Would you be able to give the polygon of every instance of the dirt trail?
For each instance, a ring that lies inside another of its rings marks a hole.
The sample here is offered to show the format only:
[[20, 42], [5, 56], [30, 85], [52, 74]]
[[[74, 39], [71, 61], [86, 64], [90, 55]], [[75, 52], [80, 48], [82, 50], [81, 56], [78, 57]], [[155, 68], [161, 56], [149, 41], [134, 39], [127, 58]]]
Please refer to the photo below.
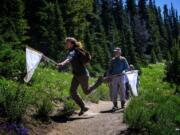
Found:
[[107, 110], [110, 110], [112, 106], [112, 103], [108, 101], [101, 101], [97, 104], [91, 103], [87, 103], [87, 105], [90, 109], [89, 111], [84, 114], [84, 115], [79, 117], [76, 113], [67, 120], [61, 121], [60, 119], [58, 122], [58, 120], [54, 122], [47, 127], [41, 127], [42, 129], [44, 128], [43, 132], [39, 131], [34, 134], [41, 135], [67, 135], [113, 135], [120, 134], [120, 132], [125, 130], [127, 129], [127, 125], [124, 123], [123, 122], [123, 110], [121, 109], [113, 113]]

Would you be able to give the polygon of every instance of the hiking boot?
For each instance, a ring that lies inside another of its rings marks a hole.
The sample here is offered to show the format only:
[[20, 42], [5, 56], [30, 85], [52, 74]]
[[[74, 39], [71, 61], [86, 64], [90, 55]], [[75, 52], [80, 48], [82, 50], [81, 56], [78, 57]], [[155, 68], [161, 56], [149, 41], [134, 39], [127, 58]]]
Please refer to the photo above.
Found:
[[119, 110], [117, 109], [119, 108], [114, 106], [111, 110], [111, 112], [115, 112], [117, 110]]
[[83, 115], [83, 114], [89, 110], [89, 108], [85, 107], [80, 109], [82, 110], [79, 112], [79, 116]]
[[125, 104], [125, 101], [121, 101], [121, 108], [124, 108]]

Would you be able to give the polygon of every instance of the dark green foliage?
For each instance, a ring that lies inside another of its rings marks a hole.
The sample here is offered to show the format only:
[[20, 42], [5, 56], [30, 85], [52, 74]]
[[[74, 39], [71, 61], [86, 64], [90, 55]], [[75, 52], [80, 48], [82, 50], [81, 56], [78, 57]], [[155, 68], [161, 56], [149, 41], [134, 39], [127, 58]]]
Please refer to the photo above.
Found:
[[167, 49], [169, 49], [169, 51], [172, 47], [173, 43], [173, 39], [171, 25], [171, 16], [169, 14], [168, 9], [166, 4], [164, 7], [164, 12], [163, 10], [164, 16], [164, 23], [166, 31], [165, 36], [165, 37], [167, 41]]
[[52, 111], [53, 109], [53, 105], [51, 100], [49, 99], [47, 98], [49, 97], [47, 97], [43, 99], [41, 103], [38, 104], [37, 109], [37, 116], [41, 118], [47, 118]]
[[147, 18], [147, 12], [146, 1], [148, 0], [139, 0], [138, 3], [139, 13], [142, 19], [146, 20]]
[[21, 85], [18, 84], [12, 81], [8, 81], [8, 80], [2, 78], [1, 80], [0, 78], [0, 106], [3, 110], [5, 114], [9, 119], [9, 120], [14, 121], [20, 121], [22, 117], [23, 117], [25, 113], [27, 108], [31, 101], [31, 95], [27, 89]]
[[[33, 47], [41, 51], [46, 55], [54, 58], [55, 59], [62, 59], [64, 48], [64, 44], [65, 34], [66, 36], [64, 25], [61, 11], [59, 5], [57, 1], [53, 2], [49, 2], [45, 0], [40, 1], [32, 0], [31, 0], [30, 4], [28, 0], [27, 5], [27, 18], [29, 19], [29, 23], [31, 27], [30, 33], [31, 39], [30, 43], [32, 47]], [[33, 6], [36, 5], [35, 7]]]
[[[101, 67], [105, 68], [109, 67], [106, 61], [110, 59], [113, 48], [117, 46], [121, 47], [125, 56], [130, 57], [128, 50], [130, 50], [126, 43], [129, 37], [127, 31], [128, 27], [130, 27], [132, 34], [131, 41], [134, 42], [132, 46], [133, 50], [137, 53], [136, 55], [138, 62], [143, 63], [145, 56], [151, 54], [153, 47], [157, 56], [157, 60], [161, 61], [172, 47], [173, 40], [178, 40], [179, 30], [179, 23], [177, 11], [172, 6], [170, 10], [165, 5], [164, 10], [164, 19], [162, 16], [160, 8], [156, 7], [155, 2], [151, 0], [139, 0], [137, 4], [134, 0], [127, 0], [125, 6], [123, 5], [123, 1], [116, 0], [112, 1], [104, 0], [100, 2], [97, 0], [88, 0], [85, 2], [82, 0], [75, 2], [68, 0], [60, 1], [56, 0], [50, 1], [45, 0], [39, 1], [34, 0], [26, 1], [18, 0], [19, 1], [9, 0], [3, 0], [1, 5], [2, 9], [0, 23], [0, 41], [14, 45], [19, 48], [22, 44], [27, 43], [33, 47], [41, 51], [50, 57], [58, 60], [62, 60], [64, 56], [64, 40], [65, 36], [74, 36], [83, 41], [85, 46], [93, 55], [92, 65], [94, 66], [98, 61]], [[30, 39], [26, 40], [29, 35]], [[30, 26], [28, 28], [27, 21]]]
[[136, 13], [136, 1], [134, 0], [127, 0], [126, 3], [127, 7], [127, 11], [128, 11], [131, 17], [135, 15]]
[[12, 48], [22, 48], [26, 47], [24, 46], [26, 42], [29, 37], [27, 35], [27, 31], [29, 27], [28, 26], [27, 21], [28, 20], [24, 19], [24, 12], [25, 8], [24, 5], [24, 1], [22, 0], [2, 0], [0, 6], [0, 36], [3, 42], [8, 43], [10, 43], [8, 44], [14, 47]]
[[76, 108], [76, 106], [74, 102], [73, 103], [72, 99], [68, 99], [67, 101], [67, 99], [63, 101], [64, 103], [64, 107], [62, 112], [67, 115], [72, 115], [74, 112]]
[[130, 29], [131, 28], [127, 29], [126, 36], [127, 37], [125, 43], [127, 51], [128, 52], [126, 57], [127, 57], [129, 63], [131, 63], [135, 65], [135, 67], [138, 67], [137, 55], [135, 51], [134, 43], [132, 33]]
[[17, 80], [22, 80], [22, 77], [24, 77], [25, 69], [25, 55], [24, 51], [16, 49], [12, 49], [12, 47], [11, 46], [7, 44], [3, 44], [3, 46], [1, 43], [0, 48], [0, 72], [1, 76], [3, 76], [10, 79]]
[[113, 7], [114, 5], [113, 13], [116, 25], [118, 30], [122, 30], [123, 26], [124, 14], [123, 5], [123, 1], [121, 0], [115, 0], [114, 4]]
[[92, 12], [92, 8], [93, 0], [85, 0], [87, 1], [81, 0], [76, 1], [70, 0], [59, 0], [59, 5], [60, 3], [61, 10], [63, 14], [62, 15], [64, 20], [65, 26], [67, 32], [67, 36], [75, 36], [77, 38], [82, 40], [84, 35], [84, 33], [86, 29], [89, 24], [86, 19], [87, 15], [91, 13]]
[[[124, 5], [122, 0], [101, 0], [103, 1], [95, 0], [80, 0], [76, 1], [70, 0], [51, 0], [53, 1], [43, 0], [40, 1], [34, 0], [25, 1], [21, 0], [3, 0], [0, 5], [1, 9], [0, 16], [0, 43], [8, 44], [8, 46], [12, 46], [12, 48], [21, 49], [25, 48], [25, 44], [27, 44], [38, 50], [43, 52], [46, 55], [56, 60], [60, 61], [65, 58], [64, 43], [65, 36], [73, 36], [84, 43], [85, 48], [92, 54], [93, 58], [90, 66], [97, 68], [91, 68], [92, 70], [99, 69], [107, 70], [109, 60], [112, 56], [112, 50], [116, 47], [121, 47], [124, 56], [129, 58], [131, 64], [140, 65], [146, 63], [145, 61], [150, 61], [152, 49], [156, 55], [158, 61], [162, 61], [162, 59], [167, 59], [167, 54], [173, 55], [169, 51], [171, 50], [174, 41], [178, 43], [179, 31], [179, 23], [178, 14], [172, 5], [170, 10], [165, 4], [162, 15], [162, 13], [160, 8], [155, 5], [155, 1], [151, 0], [138, 0], [137, 2], [134, 0], [126, 0]], [[97, 61], [99, 65], [96, 65]]]
[[159, 28], [157, 24], [157, 19], [156, 21], [157, 17], [156, 19], [155, 7], [153, 5], [149, 5], [150, 7], [148, 9], [148, 19], [147, 26], [149, 31], [150, 37], [150, 43], [148, 47], [148, 50], [146, 51], [151, 52], [154, 47], [154, 50], [156, 54], [158, 53], [161, 53], [161, 50], [156, 49], [160, 46], [160, 35]]
[[151, 51], [151, 63], [155, 64], [157, 61], [157, 59], [154, 49]]
[[163, 82], [164, 75], [165, 69], [164, 71], [165, 65], [163, 64], [158, 64], [154, 65], [151, 65], [146, 68], [142, 69], [141, 83], [139, 96], [132, 99], [129, 104], [125, 111], [125, 119], [129, 126], [132, 131], [131, 134], [140, 134], [147, 135], [145, 134], [156, 135], [163, 135], [165, 134], [174, 135], [178, 134], [178, 131], [174, 130], [179, 126], [179, 113], [180, 109], [179, 107], [180, 103], [180, 99], [178, 95], [174, 95], [173, 92], [174, 90], [170, 84]]
[[172, 55], [173, 53], [171, 60], [167, 62], [167, 71], [166, 76], [167, 80], [178, 85], [180, 85], [180, 49], [179, 45], [175, 45], [172, 50]]

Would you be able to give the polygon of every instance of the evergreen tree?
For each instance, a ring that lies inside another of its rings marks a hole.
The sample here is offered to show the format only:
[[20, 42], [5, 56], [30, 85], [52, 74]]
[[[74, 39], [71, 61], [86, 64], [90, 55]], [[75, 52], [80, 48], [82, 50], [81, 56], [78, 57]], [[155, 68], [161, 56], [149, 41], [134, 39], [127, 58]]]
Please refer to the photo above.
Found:
[[129, 12], [131, 17], [134, 17], [132, 16], [136, 15], [137, 11], [136, 13], [136, 1], [134, 0], [128, 0], [126, 1], [127, 9], [128, 13]]
[[125, 44], [126, 40], [125, 42], [126, 37], [125, 33], [127, 29], [126, 30], [128, 23], [129, 25], [129, 19], [127, 14], [123, 6], [123, 1], [121, 0], [116, 0], [114, 3], [113, 8], [113, 12], [115, 23], [117, 28], [117, 32], [116, 36], [118, 40], [118, 44], [115, 46], [120, 46], [122, 50], [123, 54], [123, 55], [127, 56], [128, 50], [127, 52], [126, 46], [126, 42]]
[[146, 20], [147, 18], [147, 12], [146, 1], [148, 0], [139, 0], [138, 3], [138, 11], [140, 12], [138, 12], [141, 18], [141, 19]]
[[13, 46], [13, 48], [24, 48], [25, 46], [25, 44], [28, 38], [27, 33], [28, 26], [27, 21], [24, 17], [24, 1], [20, 0], [2, 0], [0, 6], [0, 34], [1, 40]]
[[[152, 0], [149, 0], [148, 15], [148, 20], [147, 24], [150, 35], [150, 43], [148, 47], [147, 53], [151, 53], [152, 49], [154, 49], [153, 51], [157, 54], [162, 54], [161, 50], [159, 49], [160, 43], [160, 39], [161, 37], [158, 25], [157, 24], [157, 16], [155, 11], [156, 11], [154, 3]], [[160, 59], [159, 57], [158, 59]]]
[[166, 31], [163, 20], [160, 7], [159, 6], [157, 10], [157, 8], [155, 9], [156, 15], [157, 24], [159, 28], [160, 36], [161, 34], [160, 39], [160, 48], [162, 52], [162, 54], [165, 54], [161, 56], [166, 59], [167, 58], [166, 55], [168, 52], [167, 46], [168, 46], [167, 40], [167, 36]]
[[102, 13], [101, 11], [102, 25], [103, 23], [105, 33], [108, 41], [109, 41], [108, 46], [109, 49], [112, 53], [112, 51], [116, 46], [120, 46], [120, 36], [117, 29], [114, 17], [113, 16], [113, 9], [108, 2], [109, 1], [104, 1], [106, 0], [102, 1]]
[[123, 27], [124, 11], [123, 8], [123, 1], [121, 0], [115, 0], [113, 7], [115, 7], [113, 9], [113, 13], [116, 25], [116, 26], [119, 31], [119, 33], [122, 31]]
[[145, 56], [144, 56], [146, 53], [146, 51], [150, 43], [149, 41], [150, 35], [148, 30], [146, 26], [146, 22], [142, 20], [141, 20], [139, 16], [135, 16], [134, 19], [135, 24], [133, 29], [134, 31], [134, 39], [136, 50], [137, 54], [138, 52], [138, 56], [144, 63], [145, 61]]
[[127, 27], [127, 30], [125, 34], [126, 39], [125, 44], [126, 42], [126, 49], [128, 53], [127, 52], [127, 56], [126, 56], [129, 62], [130, 63], [134, 65], [136, 66], [134, 67], [139, 67], [137, 57], [137, 55], [135, 51], [134, 42], [132, 32], [130, 28], [131, 27]]
[[[106, 37], [102, 23], [102, 21], [100, 17], [100, 8], [101, 6], [99, 2], [100, 1], [94, 0], [93, 5], [93, 10], [91, 14], [88, 14], [86, 18], [89, 24], [86, 28], [85, 32], [84, 41], [86, 49], [91, 52], [92, 58], [91, 65], [94, 70], [99, 71], [103, 69], [108, 66], [108, 63], [105, 61], [109, 61], [110, 57], [110, 52], [108, 47], [108, 43]], [[100, 64], [97, 64], [98, 63]]]
[[106, 35], [108, 36], [113, 28], [112, 23], [113, 19], [111, 6], [110, 5], [107, 0], [103, 0], [102, 3], [102, 9], [101, 13], [102, 23], [103, 24]]
[[64, 42], [66, 34], [66, 33], [63, 20], [61, 11], [59, 5], [58, 1], [56, 1], [54, 7], [54, 13], [55, 17], [53, 21], [54, 21], [53, 24], [53, 26], [52, 26], [54, 30], [55, 38], [54, 49], [53, 47], [52, 55], [57, 54], [54, 57], [59, 60], [63, 59], [64, 53], [64, 46], [65, 42]]
[[164, 23], [166, 30], [165, 38], [166, 38], [168, 45], [167, 44], [167, 49], [170, 50], [172, 48], [173, 40], [171, 27], [170, 23], [170, 19], [167, 5], [164, 5], [164, 9], [163, 13], [164, 15]]
[[179, 45], [175, 45], [172, 50], [173, 54], [172, 52], [172, 60], [167, 63], [167, 72], [166, 74], [167, 80], [178, 85], [180, 85], [180, 49]]
[[152, 49], [151, 54], [151, 61], [150, 62], [154, 64], [156, 64], [157, 60], [157, 59], [154, 49]]
[[91, 65], [93, 69], [95, 69], [99, 71], [108, 67], [108, 62], [111, 58], [112, 50], [116, 47], [121, 47], [124, 56], [128, 58], [129, 62], [136, 65], [144, 63], [147, 59], [154, 63], [163, 59], [172, 60], [174, 59], [172, 48], [174, 44], [179, 42], [179, 35], [180, 29], [179, 17], [177, 12], [172, 5], [170, 10], [165, 4], [162, 17], [161, 7], [157, 7], [154, 0], [125, 0], [127, 1], [119, 0], [80, 0], [76, 1], [70, 0], [54, 0], [50, 1], [46, 0], [31, 0], [27, 1], [21, 0], [2, 0], [0, 7], [0, 43], [5, 44], [12, 47], [13, 49], [24, 48], [26, 43], [36, 49], [41, 51], [46, 55], [53, 58], [53, 59], [60, 60], [64, 58], [64, 40], [66, 36], [72, 36], [83, 42], [87, 50], [92, 54], [93, 58]]
[[171, 61], [171, 55], [169, 51], [168, 51], [166, 60], [169, 62]]
[[33, 20], [33, 22], [30, 21], [29, 23], [31, 27], [30, 35], [31, 37], [31, 46], [41, 51], [46, 55], [55, 59], [62, 59], [64, 44], [65, 35], [66, 35], [62, 17], [58, 2], [57, 1], [53, 2], [48, 2], [45, 0], [39, 1], [41, 2], [35, 0], [31, 0], [32, 4], [29, 8], [35, 4], [39, 5], [36, 7], [32, 7], [32, 9], [27, 9], [29, 10], [29, 14], [26, 16], [30, 19], [31, 17]]
[[179, 33], [178, 18], [177, 12], [174, 8], [173, 5], [171, 5], [171, 11], [170, 9], [171, 16], [170, 14], [171, 20], [171, 27], [174, 41], [175, 39], [177, 43], [178, 39]]
[[65, 25], [65, 26], [67, 33], [68, 36], [73, 36], [77, 38], [82, 40], [84, 37], [85, 30], [89, 24], [86, 19], [87, 15], [91, 13], [92, 13], [93, 4], [92, 0], [79, 0], [75, 2], [76, 1], [68, 0], [59, 0], [60, 6], [63, 13], [63, 17]]

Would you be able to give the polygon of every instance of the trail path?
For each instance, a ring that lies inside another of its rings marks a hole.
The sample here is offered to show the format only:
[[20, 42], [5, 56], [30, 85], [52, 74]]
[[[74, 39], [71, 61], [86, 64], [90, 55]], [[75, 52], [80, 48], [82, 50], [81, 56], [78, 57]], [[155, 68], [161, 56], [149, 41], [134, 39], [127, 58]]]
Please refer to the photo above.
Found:
[[58, 119], [49, 127], [42, 127], [42, 129], [44, 128], [43, 132], [39, 131], [36, 132], [37, 135], [84, 135], [113, 135], [120, 134], [120, 132], [125, 130], [127, 129], [127, 125], [124, 123], [123, 122], [123, 110], [121, 109], [113, 113], [107, 110], [110, 110], [112, 106], [112, 103], [108, 101], [99, 101], [99, 103], [97, 104], [91, 103], [87, 103], [87, 105], [90, 109], [89, 111], [84, 114], [84, 115], [79, 117], [77, 114], [75, 114], [66, 120], [58, 120]]

